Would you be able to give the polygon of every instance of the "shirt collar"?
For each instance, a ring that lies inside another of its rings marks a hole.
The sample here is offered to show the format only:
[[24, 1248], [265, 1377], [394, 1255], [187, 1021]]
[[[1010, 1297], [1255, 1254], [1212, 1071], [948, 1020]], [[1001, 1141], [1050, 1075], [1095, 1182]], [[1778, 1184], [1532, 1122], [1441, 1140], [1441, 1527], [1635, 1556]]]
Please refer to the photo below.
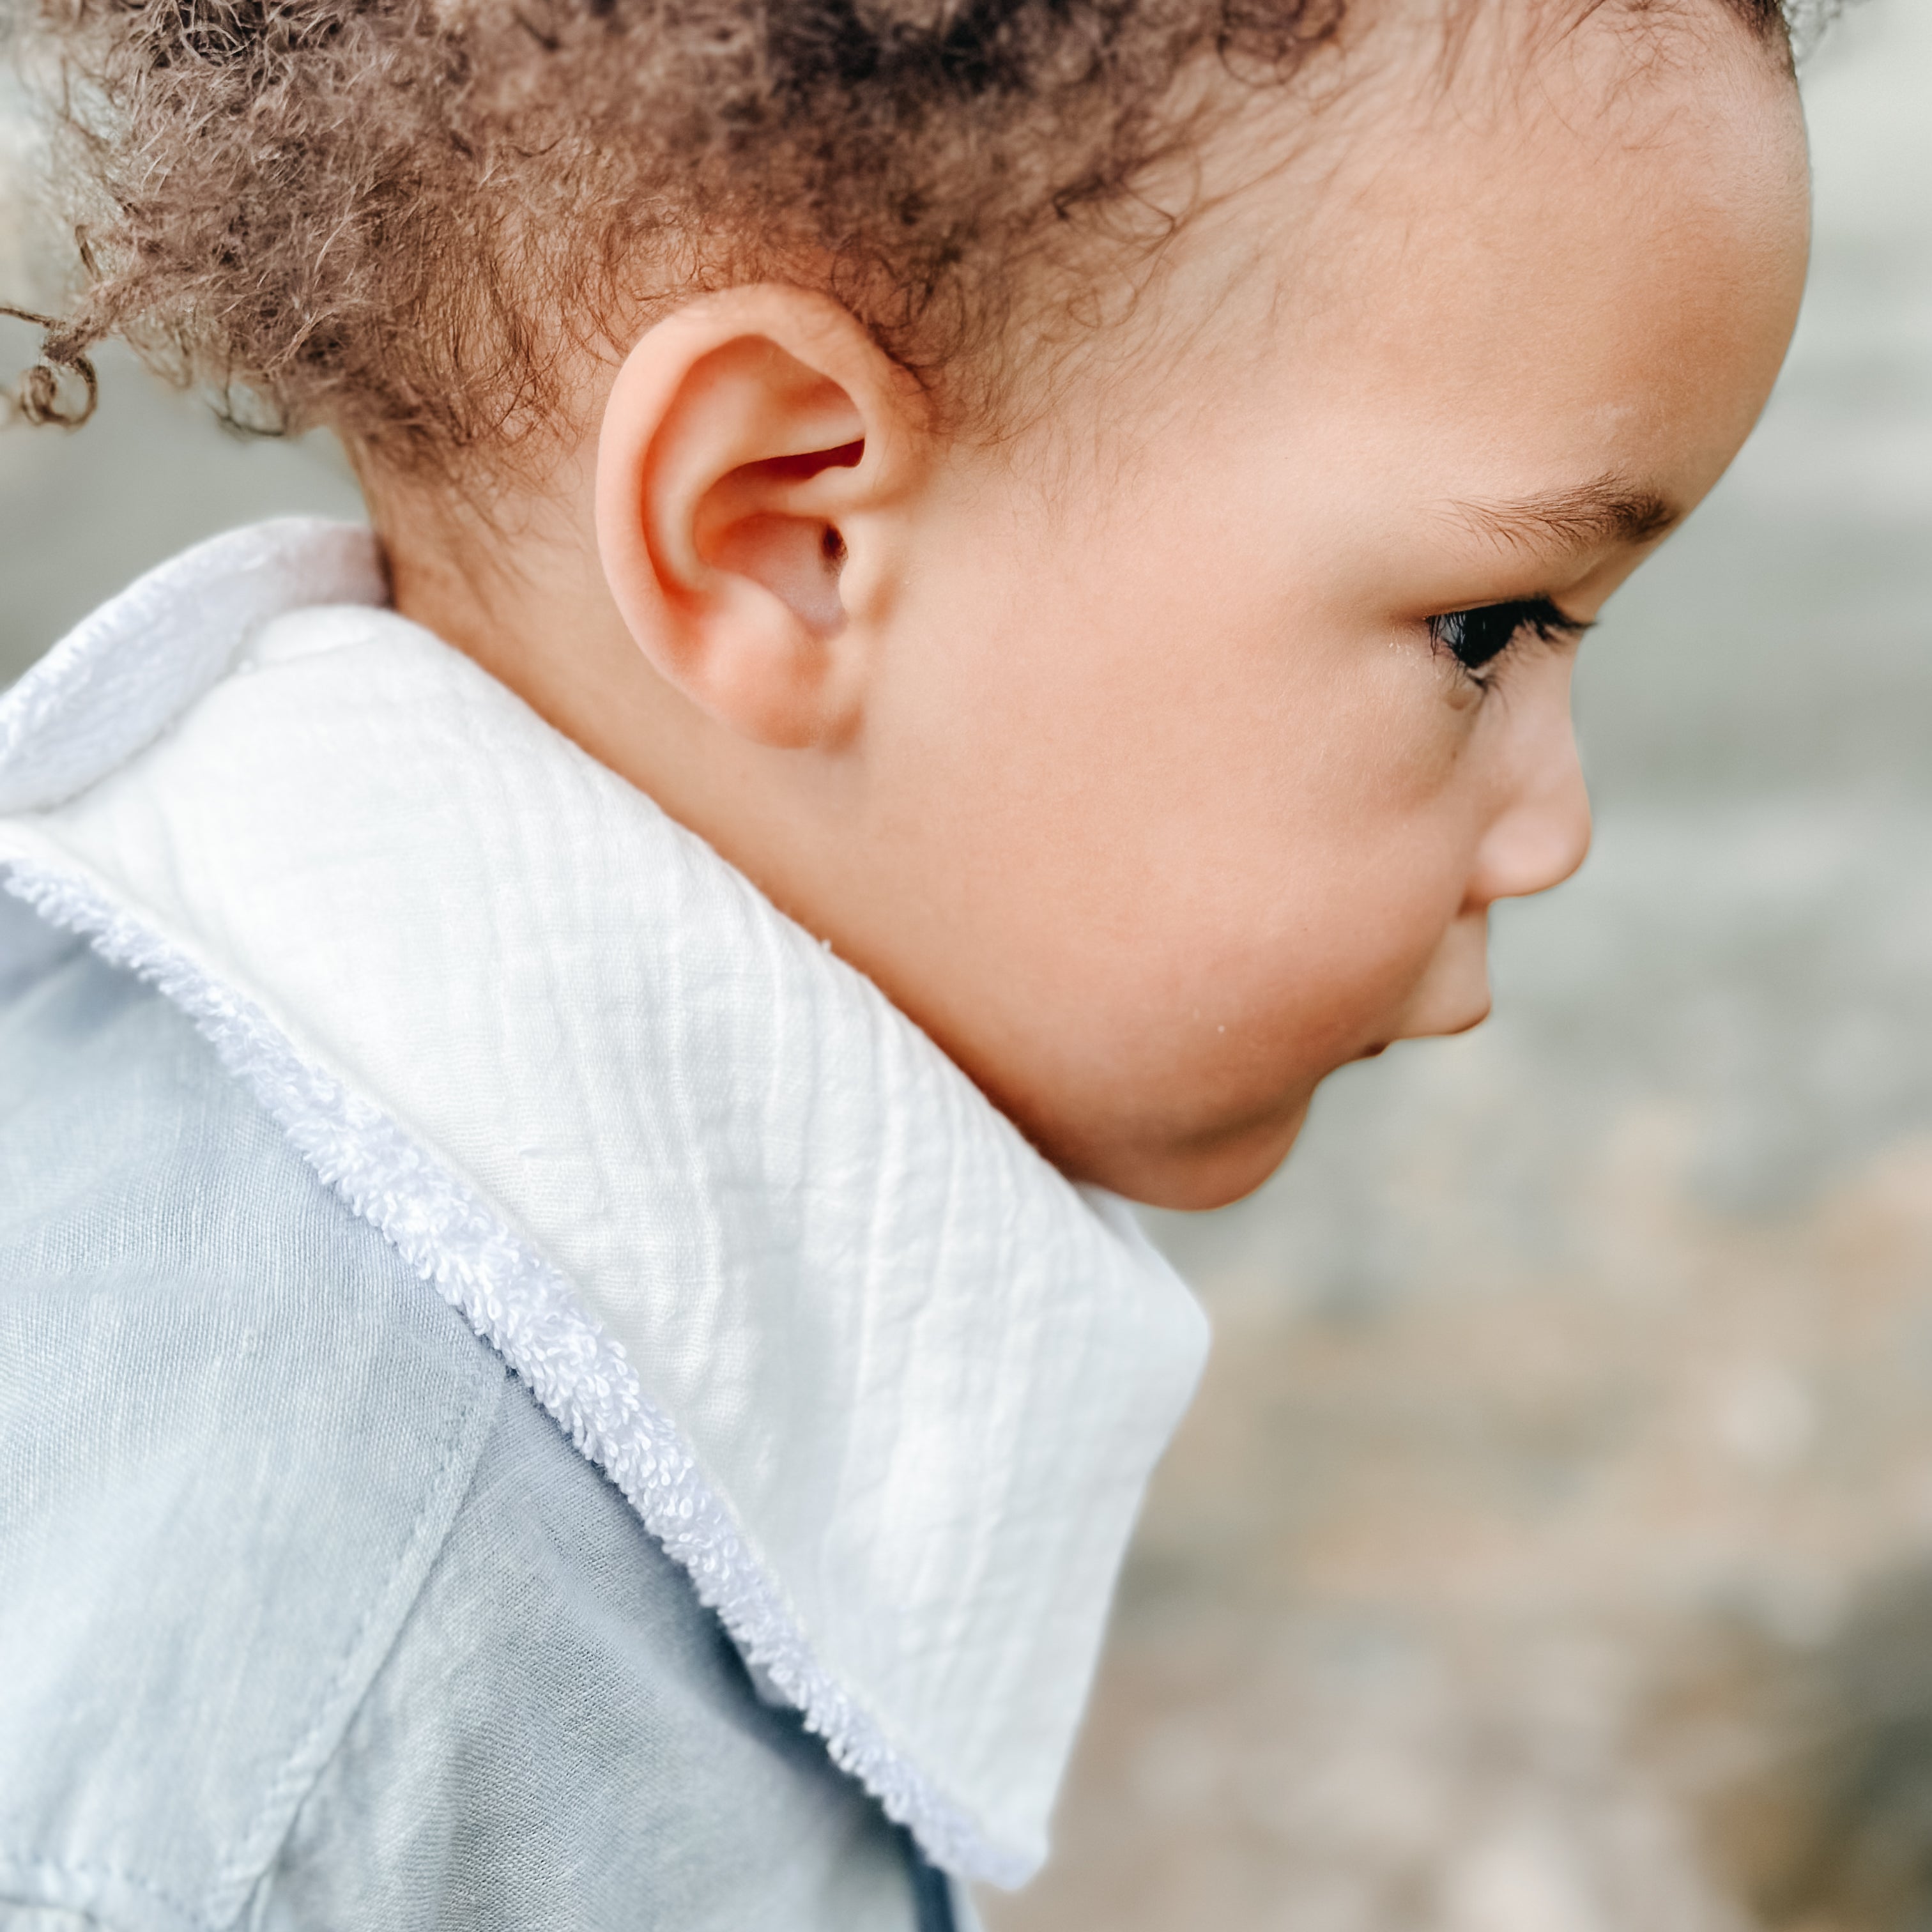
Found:
[[1070, 1186], [876, 989], [776, 910], [716, 854], [435, 637], [382, 608], [380, 560], [364, 532], [307, 522], [266, 525], [203, 545], [134, 586], [51, 653], [0, 704], [1, 860], [10, 887], [154, 980], [194, 1017], [349, 1206], [375, 1223], [499, 1349], [690, 1574], [748, 1658], [940, 1864], [963, 1876], [1016, 1884], [1036, 1868], [1141, 1492], [1196, 1380], [1206, 1341], [1199, 1310], [1118, 1202]]

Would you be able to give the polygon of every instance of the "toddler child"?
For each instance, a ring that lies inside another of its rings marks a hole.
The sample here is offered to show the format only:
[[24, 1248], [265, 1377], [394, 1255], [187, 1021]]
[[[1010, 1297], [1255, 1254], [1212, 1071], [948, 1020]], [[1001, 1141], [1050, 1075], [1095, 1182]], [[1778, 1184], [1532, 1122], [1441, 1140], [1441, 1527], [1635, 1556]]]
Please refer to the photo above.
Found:
[[332, 430], [364, 484], [374, 531], [280, 521], [214, 540], [145, 578], [52, 650], [0, 706], [0, 1896], [27, 1921], [127, 1928], [938, 1928], [966, 1922], [963, 1880], [1017, 1886], [1036, 1868], [1141, 1489], [1195, 1382], [1204, 1324], [1118, 1199], [1208, 1208], [1262, 1181], [1336, 1066], [1483, 1017], [1487, 910], [1568, 875], [1589, 835], [1567, 706], [1574, 647], [1608, 596], [1720, 476], [1763, 404], [1792, 326], [1806, 255], [1806, 162], [1785, 23], [1767, 0], [43, 0], [20, 46], [47, 103], [80, 266], [17, 407], [44, 420], [86, 412], [92, 344], [116, 334], [255, 427]]

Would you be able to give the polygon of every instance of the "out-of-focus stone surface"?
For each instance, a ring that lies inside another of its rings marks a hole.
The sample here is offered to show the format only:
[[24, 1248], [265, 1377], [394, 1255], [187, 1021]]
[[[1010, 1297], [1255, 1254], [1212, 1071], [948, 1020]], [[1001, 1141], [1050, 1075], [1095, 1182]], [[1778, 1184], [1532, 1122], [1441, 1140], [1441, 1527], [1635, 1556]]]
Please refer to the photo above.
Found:
[[[200, 538], [279, 514], [311, 514], [362, 520], [361, 496], [338, 451], [319, 437], [298, 442], [244, 438], [220, 429], [202, 405], [155, 384], [124, 351], [111, 346], [97, 355], [103, 395], [96, 419], [79, 431], [0, 423], [0, 683], [3, 683], [113, 591]], [[36, 355], [36, 333], [21, 323], [0, 319], [0, 383], [10, 383]]]
[[[1932, 8], [1923, 0], [1866, 0], [1821, 52], [1810, 80], [1821, 194], [1816, 277], [1792, 365], [1758, 438], [1708, 506], [1618, 598], [1585, 652], [1578, 703], [1601, 826], [1598, 851], [1571, 886], [1496, 920], [1497, 1017], [1467, 1039], [1405, 1048], [1330, 1084], [1291, 1167], [1250, 1203], [1159, 1230], [1208, 1300], [1219, 1339], [1205, 1388], [1151, 1498], [1048, 1874], [1018, 1900], [987, 1900], [990, 1932], [1898, 1932], [1932, 1924]], [[100, 421], [82, 434], [0, 434], [0, 677], [129, 575], [198, 534], [278, 510], [355, 512], [346, 473], [316, 448], [238, 445], [110, 356]], [[32, 334], [0, 323], [0, 351], [26, 361]]]

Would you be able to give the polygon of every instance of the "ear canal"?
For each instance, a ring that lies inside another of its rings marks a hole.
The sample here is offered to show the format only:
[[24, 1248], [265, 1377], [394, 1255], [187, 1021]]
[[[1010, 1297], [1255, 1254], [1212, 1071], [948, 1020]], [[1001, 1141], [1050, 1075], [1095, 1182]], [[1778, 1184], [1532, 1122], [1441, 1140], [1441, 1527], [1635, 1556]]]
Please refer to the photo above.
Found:
[[855, 469], [863, 458], [864, 442], [853, 439], [822, 448], [758, 460], [736, 466], [713, 487], [700, 513], [700, 554], [706, 563], [759, 584], [787, 607], [812, 632], [824, 637], [839, 628], [845, 619], [838, 584], [848, 552], [844, 534], [833, 519], [840, 494], [837, 473]]

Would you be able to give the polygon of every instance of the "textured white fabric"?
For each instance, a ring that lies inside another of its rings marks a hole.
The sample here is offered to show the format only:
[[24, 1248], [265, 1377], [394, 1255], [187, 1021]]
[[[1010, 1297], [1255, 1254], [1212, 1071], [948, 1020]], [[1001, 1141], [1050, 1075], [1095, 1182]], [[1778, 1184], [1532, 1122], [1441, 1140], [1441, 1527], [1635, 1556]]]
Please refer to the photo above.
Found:
[[239, 644], [276, 612], [302, 605], [380, 603], [386, 593], [380, 559], [365, 531], [310, 520], [286, 520], [236, 532], [222, 541], [220, 568], [210, 571], [200, 549], [158, 567], [76, 629], [27, 672], [0, 704], [0, 814], [55, 803], [76, 794], [142, 748], [226, 670]]
[[[324, 1175], [488, 1334], [688, 1569], [752, 1661], [945, 1867], [1010, 1885], [1036, 1868], [1143, 1484], [1192, 1390], [1206, 1342], [1199, 1311], [1118, 1204], [1071, 1188], [876, 990], [782, 915], [718, 856], [430, 634], [382, 609], [374, 546], [332, 526], [280, 524], [203, 545], [110, 604], [0, 706], [0, 861], [12, 888], [156, 980], [194, 1015]], [[120, 724], [95, 716], [96, 694], [132, 694]]]

